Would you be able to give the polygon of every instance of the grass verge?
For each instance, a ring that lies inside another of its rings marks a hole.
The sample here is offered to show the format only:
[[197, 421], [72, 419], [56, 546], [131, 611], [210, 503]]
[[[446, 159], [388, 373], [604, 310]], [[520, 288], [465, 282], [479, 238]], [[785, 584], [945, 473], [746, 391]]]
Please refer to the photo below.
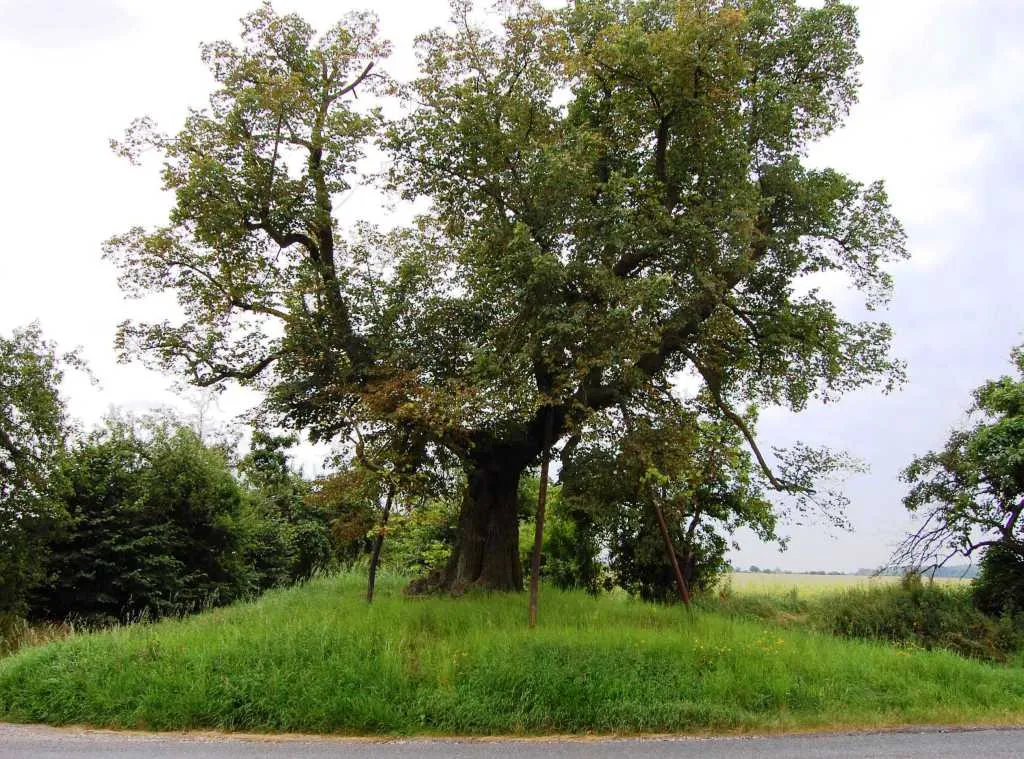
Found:
[[934, 723], [1024, 723], [1024, 678], [1020, 668], [983, 664], [938, 651], [909, 651], [876, 643], [853, 641], [710, 612], [651, 606], [619, 597], [596, 598], [544, 589], [539, 629], [526, 630], [525, 598], [501, 596], [407, 599], [399, 594], [401, 579], [385, 578], [374, 606], [365, 606], [361, 578], [342, 575], [187, 619], [85, 634], [21, 652], [0, 662], [0, 720], [167, 730], [190, 729], [357, 734], [494, 734], [760, 731]]

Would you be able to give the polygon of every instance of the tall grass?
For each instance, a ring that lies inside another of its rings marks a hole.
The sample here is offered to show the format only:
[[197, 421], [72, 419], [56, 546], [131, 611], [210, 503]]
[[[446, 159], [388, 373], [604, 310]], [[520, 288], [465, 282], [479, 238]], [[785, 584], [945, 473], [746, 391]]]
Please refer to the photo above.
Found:
[[996, 618], [983, 614], [973, 605], [971, 584], [966, 582], [932, 582], [914, 574], [901, 578], [881, 578], [887, 582], [847, 584], [829, 593], [822, 593], [819, 585], [790, 584], [771, 587], [740, 585], [738, 592], [731, 583], [724, 584], [717, 595], [698, 600], [703, 608], [736, 617], [769, 621], [785, 627], [798, 626], [844, 637], [877, 640], [887, 643], [931, 649], [942, 648], [968, 657], [997, 662], [1024, 660], [1024, 615]]
[[0, 658], [8, 656], [24, 647], [40, 645], [47, 642], [64, 638], [73, 633], [72, 625], [65, 624], [43, 623], [31, 623], [22, 617], [9, 613], [0, 613]]
[[0, 719], [155, 729], [221, 728], [231, 730], [366, 734], [490, 734], [744, 731], [933, 722], [1019, 722], [1024, 720], [1024, 678], [1020, 669], [985, 665], [942, 652], [908, 651], [707, 612], [647, 605], [620, 597], [596, 598], [544, 589], [539, 628], [527, 630], [525, 597], [503, 595], [416, 599], [402, 597], [399, 578], [381, 577], [378, 600], [369, 608], [362, 599], [362, 577], [343, 576], [271, 593], [254, 602], [212, 611], [190, 619], [113, 629], [26, 650], [0, 662]]

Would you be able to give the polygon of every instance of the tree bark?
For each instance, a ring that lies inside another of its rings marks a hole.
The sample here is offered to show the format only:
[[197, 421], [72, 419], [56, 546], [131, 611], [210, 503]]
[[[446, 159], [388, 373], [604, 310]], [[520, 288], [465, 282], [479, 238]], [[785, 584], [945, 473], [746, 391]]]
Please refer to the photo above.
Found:
[[489, 457], [467, 463], [467, 490], [459, 520], [455, 546], [447, 567], [440, 581], [442, 589], [458, 592], [468, 587], [497, 591], [523, 591], [523, 581], [519, 550], [518, 486], [525, 464], [496, 457]]

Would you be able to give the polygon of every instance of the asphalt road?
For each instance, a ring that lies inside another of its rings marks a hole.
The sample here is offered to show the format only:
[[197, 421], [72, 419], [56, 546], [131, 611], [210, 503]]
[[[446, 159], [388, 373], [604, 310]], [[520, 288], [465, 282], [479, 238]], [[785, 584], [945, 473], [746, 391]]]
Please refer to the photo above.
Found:
[[1024, 756], [1024, 730], [1002, 729], [904, 731], [893, 732], [764, 737], [708, 738], [667, 738], [596, 740], [400, 740], [386, 741], [296, 737], [272, 738], [166, 734], [160, 735], [24, 726], [0, 725], [0, 759], [39, 759], [163, 759], [174, 756], [195, 759], [405, 759], [546, 759], [550, 757], [599, 759], [700, 757], [704, 759], [790, 759], [844, 757], [922, 757], [938, 759], [982, 756], [986, 759]]

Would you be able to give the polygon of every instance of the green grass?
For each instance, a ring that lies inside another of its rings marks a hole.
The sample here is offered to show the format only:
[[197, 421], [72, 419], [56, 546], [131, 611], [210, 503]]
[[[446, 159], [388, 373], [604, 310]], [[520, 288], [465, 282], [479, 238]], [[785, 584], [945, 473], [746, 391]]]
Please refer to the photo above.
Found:
[[401, 579], [383, 578], [378, 599], [369, 609], [361, 598], [363, 578], [343, 575], [188, 619], [80, 635], [20, 652], [0, 662], [0, 720], [167, 730], [212, 728], [229, 730], [359, 734], [495, 734], [762, 731], [930, 723], [1024, 723], [1024, 673], [1020, 668], [986, 665], [943, 652], [912, 651], [869, 642], [857, 642], [706, 611], [688, 614], [680, 608], [651, 606], [619, 597], [598, 598], [544, 589], [538, 630], [526, 629], [526, 596], [409, 599], [400, 595]]

